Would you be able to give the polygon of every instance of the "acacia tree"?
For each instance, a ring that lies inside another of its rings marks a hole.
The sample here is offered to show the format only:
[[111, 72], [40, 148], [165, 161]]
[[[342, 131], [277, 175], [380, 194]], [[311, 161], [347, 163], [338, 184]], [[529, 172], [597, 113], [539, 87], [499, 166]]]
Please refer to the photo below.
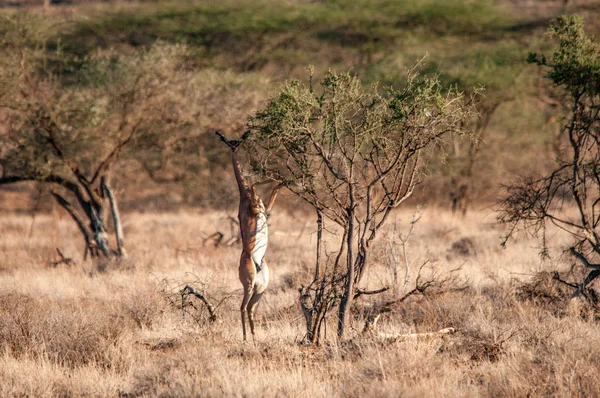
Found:
[[545, 233], [548, 222], [574, 238], [569, 250], [589, 271], [584, 281], [573, 285], [576, 289], [575, 295], [587, 295], [588, 287], [600, 274], [600, 265], [592, 262], [600, 253], [600, 163], [600, 47], [597, 41], [586, 35], [581, 16], [561, 16], [550, 26], [549, 35], [558, 40], [558, 47], [551, 58], [530, 54], [529, 61], [549, 70], [547, 77], [563, 93], [566, 116], [559, 136], [562, 142], [557, 148], [556, 167], [547, 175], [509, 186], [501, 208], [500, 221], [509, 224], [510, 228], [506, 240], [521, 226], [542, 238], [543, 253], [547, 255]]
[[411, 69], [405, 86], [400, 89], [372, 87], [364, 88], [359, 79], [348, 73], [328, 73], [322, 81], [320, 91], [313, 90], [312, 81], [308, 85], [293, 81], [284, 86], [280, 94], [271, 99], [263, 110], [256, 113], [248, 124], [252, 132], [248, 141], [254, 171], [261, 176], [281, 183], [316, 209], [318, 215], [320, 236], [326, 218], [342, 228], [340, 245], [335, 255], [329, 253], [328, 262], [322, 264], [322, 246], [317, 242], [317, 260], [312, 283], [301, 292], [301, 302], [305, 309], [308, 337], [312, 340], [318, 338], [321, 323], [328, 310], [339, 303], [338, 320], [338, 336], [343, 337], [348, 326], [353, 300], [366, 292], [357, 288], [369, 262], [369, 248], [378, 231], [385, 223], [391, 211], [407, 199], [424, 176], [423, 169], [432, 150], [450, 133], [462, 133], [465, 120], [473, 114], [473, 104], [455, 90], [443, 91], [436, 77], [421, 77]]
[[[24, 28], [16, 21], [13, 29], [23, 34], [15, 38], [7, 36], [0, 44], [3, 54], [0, 67], [0, 111], [4, 120], [4, 131], [0, 131], [0, 185], [28, 181], [33, 181], [51, 186], [53, 198], [72, 216], [85, 240], [85, 255], [109, 257], [125, 255], [123, 236], [116, 197], [110, 187], [110, 176], [121, 154], [166, 139], [167, 132], [181, 125], [176, 106], [168, 91], [183, 61], [184, 47], [160, 45], [125, 56], [119, 56], [111, 53], [81, 60], [65, 57], [59, 51], [50, 55], [45, 48], [45, 36], [28, 25]], [[107, 233], [107, 208], [110, 208], [116, 237], [116, 249], [111, 247]], [[71, 68], [78, 62], [81, 68]]]

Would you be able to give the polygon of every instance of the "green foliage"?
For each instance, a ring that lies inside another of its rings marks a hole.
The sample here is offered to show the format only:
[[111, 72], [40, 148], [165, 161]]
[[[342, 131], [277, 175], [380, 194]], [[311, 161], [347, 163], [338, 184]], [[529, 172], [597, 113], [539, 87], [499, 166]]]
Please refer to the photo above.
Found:
[[506, 23], [503, 14], [486, 1], [469, 2], [452, 0], [450, 1], [416, 1], [408, 2], [408, 7], [404, 8], [406, 14], [404, 18], [403, 22], [410, 26], [417, 27], [443, 35], [449, 35], [456, 34], [465, 35], [479, 33], [485, 30], [502, 28]]
[[388, 53], [403, 45], [409, 35], [419, 35], [422, 39], [433, 36], [459, 36], [465, 38], [485, 32], [499, 36], [509, 23], [504, 12], [484, 0], [466, 3], [456, 0], [433, 1], [403, 0], [350, 1], [346, 0], [290, 3], [264, 0], [260, 1], [237, 0], [221, 2], [202, 1], [193, 3], [165, 2], [142, 6], [130, 5], [99, 11], [89, 11], [87, 19], [80, 18], [61, 30], [65, 34], [61, 40], [65, 51], [84, 56], [98, 47], [110, 48], [116, 45], [146, 46], [158, 39], [173, 42], [185, 42], [196, 50], [196, 62], [218, 68], [254, 69], [270, 63], [293, 68], [306, 65], [307, 57], [311, 63], [323, 61], [324, 69], [334, 63], [355, 64], [357, 56], [362, 64], [375, 54]]
[[559, 86], [575, 97], [585, 93], [591, 97], [600, 93], [600, 47], [594, 39], [585, 34], [582, 17], [575, 15], [558, 17], [549, 30], [550, 36], [558, 40], [558, 48], [554, 53], [550, 62], [543, 56], [538, 58], [537, 54], [533, 53], [529, 55], [528, 61], [543, 66], [548, 66], [552, 69], [548, 73], [548, 77], [555, 85]]
[[[144, 44], [144, 40], [140, 40], [135, 37], [186, 38], [201, 43], [212, 35], [224, 35], [239, 37], [260, 33], [297, 32], [307, 29], [320, 29], [327, 26], [330, 30], [370, 28], [377, 26], [393, 31], [403, 27], [424, 29], [442, 34], [452, 33], [467, 34], [479, 32], [484, 29], [502, 26], [505, 22], [496, 9], [486, 2], [480, 1], [467, 4], [457, 0], [445, 0], [441, 2], [408, 0], [402, 1], [379, 0], [375, 1], [352, 1], [344, 0], [293, 4], [275, 1], [253, 1], [241, 0], [233, 2], [199, 2], [192, 5], [173, 2], [161, 3], [156, 7], [125, 7], [111, 13], [80, 22], [77, 32], [84, 35], [97, 34], [99, 40], [113, 40], [119, 29], [125, 37], [131, 38], [133, 44]], [[135, 31], [141, 31], [136, 36]]]
[[400, 89], [390, 88], [381, 89], [376, 85], [365, 88], [359, 79], [348, 73], [328, 72], [320, 83], [320, 90], [314, 90], [312, 85], [294, 81], [285, 85], [279, 94], [270, 100], [264, 109], [256, 113], [251, 119], [249, 126], [253, 133], [249, 141], [252, 148], [254, 170], [262, 176], [278, 180], [331, 218], [341, 223], [346, 208], [361, 204], [369, 195], [370, 206], [378, 200], [383, 203], [379, 211], [389, 206], [394, 207], [411, 191], [418, 178], [421, 167], [418, 160], [426, 148], [441, 142], [446, 134], [462, 131], [463, 124], [473, 111], [471, 104], [466, 104], [460, 92], [444, 90], [436, 77], [421, 77], [413, 70], [409, 75], [405, 86]]

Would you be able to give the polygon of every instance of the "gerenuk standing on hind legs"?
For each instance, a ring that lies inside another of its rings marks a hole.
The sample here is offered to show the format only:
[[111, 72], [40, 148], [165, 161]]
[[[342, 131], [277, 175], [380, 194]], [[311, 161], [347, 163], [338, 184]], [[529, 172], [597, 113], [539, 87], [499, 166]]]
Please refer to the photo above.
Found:
[[272, 208], [281, 185], [276, 186], [273, 191], [266, 207], [256, 193], [255, 186], [271, 182], [271, 180], [262, 181], [249, 186], [242, 174], [241, 168], [236, 153], [239, 146], [247, 137], [249, 133], [245, 133], [240, 140], [228, 140], [220, 133], [216, 132], [217, 136], [231, 149], [231, 156], [233, 167], [240, 193], [240, 200], [238, 217], [242, 238], [243, 250], [241, 256], [239, 270], [239, 277], [244, 289], [244, 295], [241, 307], [241, 315], [244, 341], [246, 341], [246, 312], [247, 314], [251, 332], [254, 338], [254, 311], [258, 303], [267, 287], [269, 280], [269, 270], [264, 257], [266, 252], [268, 239], [267, 217]]

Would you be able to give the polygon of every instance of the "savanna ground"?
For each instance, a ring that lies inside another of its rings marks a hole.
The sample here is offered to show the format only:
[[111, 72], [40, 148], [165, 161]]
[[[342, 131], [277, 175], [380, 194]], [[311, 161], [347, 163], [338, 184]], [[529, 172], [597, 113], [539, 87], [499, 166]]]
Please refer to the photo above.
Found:
[[[540, 259], [540, 242], [522, 233], [504, 248], [499, 245], [507, 231], [497, 223], [494, 203], [502, 196], [501, 184], [542, 173], [552, 161], [553, 134], [562, 120], [560, 100], [537, 68], [526, 63], [527, 52], [551, 53], [552, 45], [544, 34], [551, 19], [562, 13], [583, 14], [588, 32], [600, 35], [600, 8], [595, 0], [548, 1], [388, 1], [177, 1], [96, 3], [85, 1], [43, 9], [36, 1], [1, 2], [0, 34], [44, 35], [50, 66], [57, 53], [70, 55], [59, 83], [71, 87], [88, 60], [114, 54], [126, 56], [160, 43], [185, 44], [189, 50], [184, 70], [176, 72], [172, 89], [165, 93], [181, 99], [179, 113], [186, 123], [187, 150], [164, 152], [164, 174], [149, 177], [138, 161], [145, 153], [125, 152], [117, 164], [114, 186], [122, 206], [128, 258], [117, 261], [82, 262], [83, 240], [72, 221], [52, 200], [48, 189], [27, 183], [0, 188], [0, 396], [504, 396], [600, 396], [600, 333], [597, 313], [582, 300], [569, 300], [572, 290], [552, 278], [554, 269], [566, 280], [582, 280], [573, 258], [561, 251], [571, 243], [556, 230], [547, 233], [551, 259]], [[449, 142], [444, 160], [434, 158], [429, 170], [430, 179], [415, 194], [412, 202], [395, 212], [379, 238], [361, 288], [392, 287], [387, 293], [358, 299], [346, 341], [337, 342], [335, 313], [329, 317], [321, 346], [301, 345], [306, 326], [298, 304], [298, 287], [311, 281], [315, 240], [315, 217], [287, 193], [276, 205], [270, 224], [269, 261], [272, 281], [258, 309], [257, 336], [254, 342], [242, 343], [239, 310], [242, 292], [237, 274], [240, 246], [216, 247], [203, 239], [219, 230], [231, 237], [229, 216], [235, 216], [236, 192], [227, 156], [213, 136], [215, 128], [232, 135], [243, 129], [245, 122], [287, 78], [307, 78], [306, 66], [314, 64], [316, 79], [330, 69], [351, 70], [366, 84], [402, 85], [407, 69], [428, 52], [423, 73], [438, 73], [443, 83], [467, 89], [484, 84], [492, 113], [471, 171], [465, 174], [465, 149], [460, 142]], [[369, 306], [412, 290], [422, 264], [424, 278], [452, 279], [442, 288], [411, 296], [382, 316], [375, 332], [399, 333], [428, 332], [454, 326], [456, 333], [441, 337], [391, 340], [361, 333]], [[210, 322], [203, 304], [188, 298], [196, 307], [182, 307], [181, 289], [187, 284], [203, 292], [217, 307], [218, 322]], [[471, 204], [465, 217], [449, 212], [449, 195], [454, 185], [468, 182]], [[407, 235], [417, 203], [424, 203], [422, 219], [417, 223], [408, 243], [409, 279], [404, 282], [406, 268], [400, 234]], [[73, 261], [62, 263], [56, 248]]]
[[[570, 263], [568, 257], [551, 264], [541, 262], [536, 242], [524, 237], [502, 249], [499, 244], [503, 230], [496, 226], [493, 210], [472, 211], [466, 218], [453, 216], [448, 211], [426, 207], [408, 242], [409, 282], [404, 284], [405, 263], [394, 263], [388, 244], [407, 232], [413, 215], [409, 212], [397, 212], [377, 247], [376, 263], [363, 280], [366, 287], [393, 286], [393, 267], [402, 275], [396, 286], [399, 295], [413, 288], [419, 266], [428, 260], [427, 268], [442, 277], [455, 268], [457, 278], [444, 289], [410, 297], [381, 319], [377, 331], [393, 333], [427, 332], [447, 327], [456, 327], [456, 334], [432, 338], [383, 340], [375, 335], [361, 335], [364, 319], [358, 309], [347, 342], [335, 342], [335, 315], [328, 320], [326, 337], [320, 347], [303, 347], [304, 321], [297, 303], [299, 284], [310, 280], [315, 240], [313, 221], [303, 229], [307, 217], [276, 210], [270, 220], [271, 240], [267, 257], [271, 267], [271, 285], [259, 306], [257, 334], [254, 342], [242, 343], [238, 307], [242, 295], [236, 269], [240, 248], [202, 246], [202, 238], [228, 222], [226, 213], [190, 212], [163, 214], [127, 214], [125, 227], [132, 249], [129, 258], [118, 263], [90, 265], [81, 262], [81, 238], [69, 220], [55, 216], [6, 216], [1, 219], [0, 326], [0, 396], [360, 396], [596, 396], [600, 391], [597, 375], [600, 370], [600, 329], [594, 313], [581, 303], [570, 301], [559, 283], [538, 272], [552, 267], [566, 269]], [[179, 291], [186, 283], [200, 289], [218, 306], [219, 322], [211, 323], [201, 302], [182, 311]], [[56, 246], [75, 261], [72, 265], [54, 263]], [[384, 297], [357, 300], [361, 308]], [[562, 244], [556, 237], [550, 239], [553, 249]]]

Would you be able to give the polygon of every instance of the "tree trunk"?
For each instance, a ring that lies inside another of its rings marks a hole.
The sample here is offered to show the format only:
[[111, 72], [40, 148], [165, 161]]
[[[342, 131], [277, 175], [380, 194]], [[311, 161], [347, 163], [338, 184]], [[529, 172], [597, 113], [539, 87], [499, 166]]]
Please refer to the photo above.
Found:
[[351, 304], [352, 306], [353, 297], [355, 273], [353, 250], [354, 220], [354, 210], [352, 206], [347, 210], [348, 216], [347, 249], [347, 271], [345, 287], [343, 296], [341, 300], [338, 316], [338, 336], [341, 340], [344, 336], [345, 330], [349, 323]]
[[66, 210], [75, 222], [77, 224], [78, 228], [84, 237], [86, 245], [86, 255], [94, 241], [92, 236], [86, 228], [84, 222], [74, 209], [70, 202], [69, 202], [63, 197], [59, 194], [53, 191], [52, 194], [55, 199], [59, 204], [62, 207]]
[[117, 243], [117, 250], [118, 254], [122, 257], [126, 257], [126, 252], [124, 248], [124, 237], [117, 201], [108, 185], [107, 181], [103, 181], [102, 184], [107, 197], [109, 199], [114, 226]]
[[100, 250], [105, 257], [110, 257], [114, 253], [110, 248], [107, 234], [102, 220], [99, 215], [100, 212], [96, 210], [94, 206], [90, 204], [90, 210], [89, 214], [91, 227], [94, 232], [94, 239]]
[[79, 205], [77, 210], [67, 199], [56, 192], [52, 193], [57, 202], [66, 210], [76, 223], [86, 242], [86, 247], [83, 260], [87, 260], [87, 255], [90, 254], [92, 258], [101, 256], [110, 258], [116, 255], [122, 257], [126, 255], [124, 247], [124, 240], [122, 226], [119, 214], [117, 201], [105, 180], [103, 178], [100, 189], [105, 192], [109, 202], [113, 219], [118, 251], [111, 248], [102, 214], [104, 205], [101, 198], [98, 193], [100, 190], [94, 190], [92, 184], [88, 184], [87, 181], [75, 183], [65, 187], [74, 195]]

